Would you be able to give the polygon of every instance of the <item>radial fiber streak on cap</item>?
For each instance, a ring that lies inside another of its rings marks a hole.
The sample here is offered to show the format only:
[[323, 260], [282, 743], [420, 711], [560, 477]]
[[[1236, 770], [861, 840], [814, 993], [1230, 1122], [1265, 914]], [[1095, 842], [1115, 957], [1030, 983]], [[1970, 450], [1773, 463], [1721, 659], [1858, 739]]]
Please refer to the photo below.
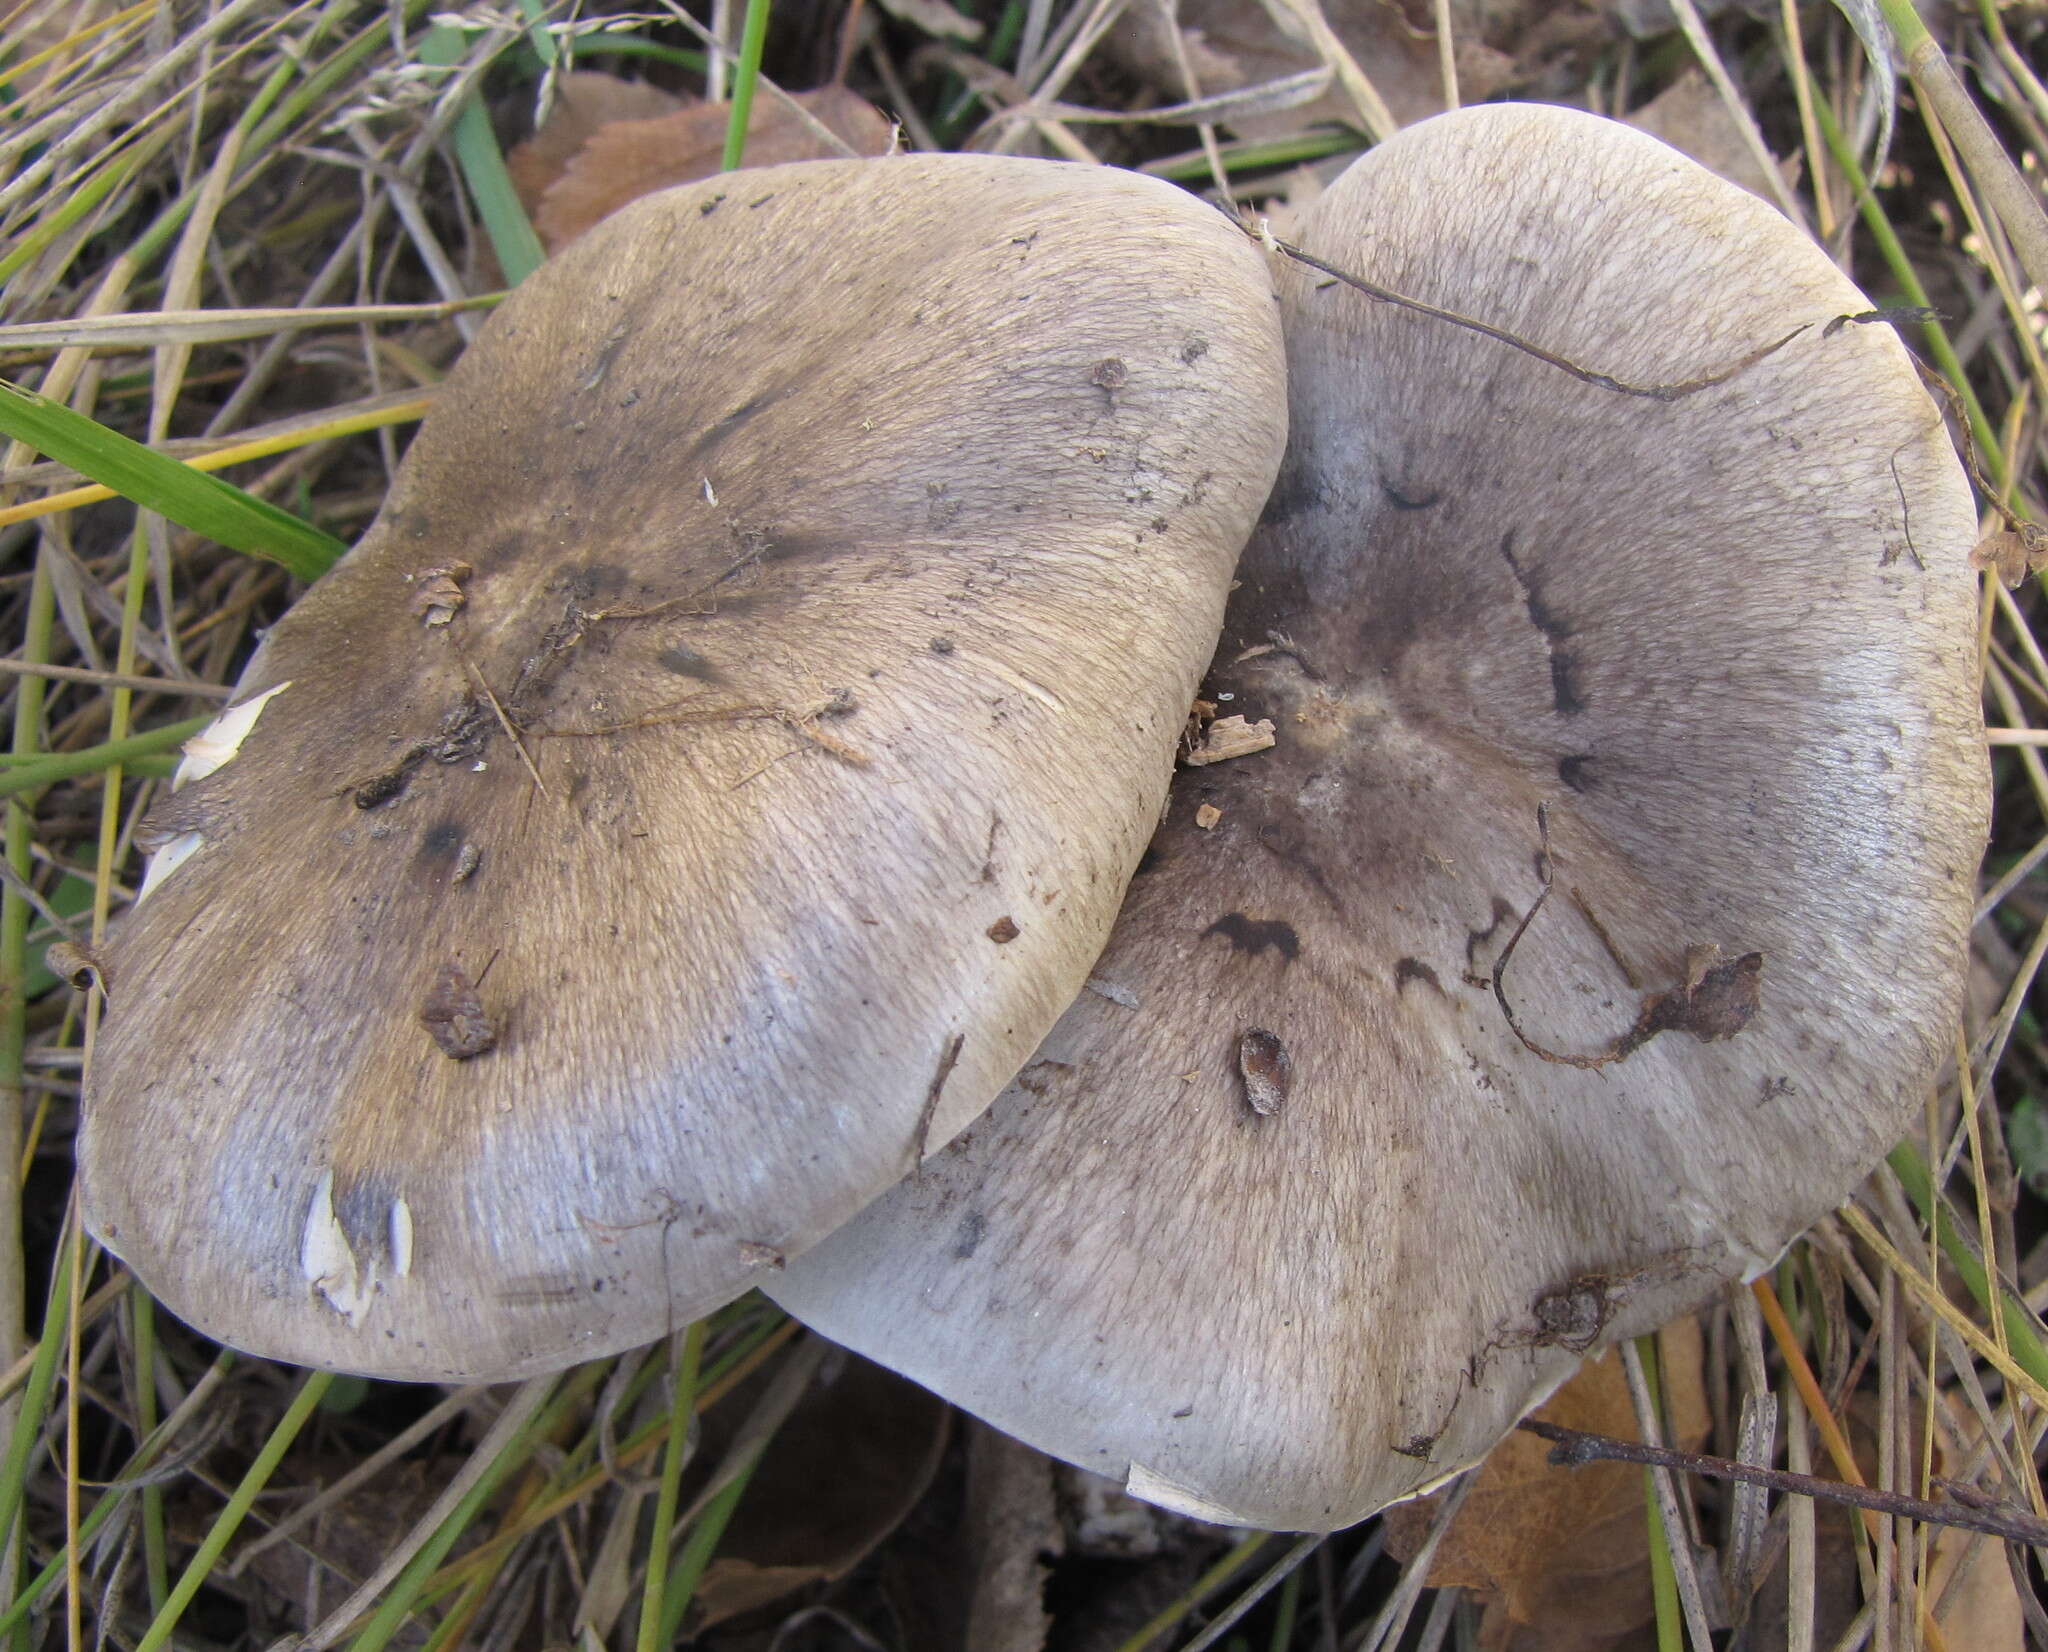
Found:
[[1274, 748], [1184, 773], [1095, 979], [982, 1122], [770, 1287], [803, 1318], [1040, 1446], [1191, 1511], [1286, 1529], [1341, 1526], [1469, 1464], [1590, 1350], [1653, 1326], [1768, 1262], [1845, 1192], [1907, 1125], [1952, 1036], [1988, 797], [1974, 684], [1972, 505], [1937, 412], [1885, 328], [1824, 324], [1868, 304], [1785, 220], [1651, 139], [1571, 111], [1497, 106], [1426, 122], [1363, 158], [1309, 213], [1298, 238], [1316, 256], [1640, 386], [1704, 379], [1808, 322], [1808, 331], [1720, 385], [1659, 401], [1585, 383], [1521, 351], [1292, 267], [1282, 277], [1293, 430], [1281, 480], [1243, 566], [1204, 698], [1276, 731]]
[[1176, 737], [1284, 439], [1283, 363], [1269, 276], [1244, 238], [1196, 200], [1128, 173], [989, 158], [925, 157], [751, 170], [643, 200], [595, 230], [506, 301], [449, 380], [364, 542], [271, 631], [240, 692], [276, 691], [225, 766], [179, 790], [154, 824], [185, 856], [118, 929], [81, 1146], [89, 1224], [178, 1314], [237, 1346], [309, 1363], [416, 1378], [510, 1378], [645, 1341], [727, 1300], [834, 1227], [978, 1114], [1079, 989], [1159, 812]]

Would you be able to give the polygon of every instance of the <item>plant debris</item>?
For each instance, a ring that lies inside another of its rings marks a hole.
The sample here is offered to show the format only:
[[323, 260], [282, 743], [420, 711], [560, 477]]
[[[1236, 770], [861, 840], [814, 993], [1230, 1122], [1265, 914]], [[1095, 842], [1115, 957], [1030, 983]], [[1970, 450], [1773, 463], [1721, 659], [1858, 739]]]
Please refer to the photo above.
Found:
[[420, 1021], [439, 1048], [452, 1059], [467, 1060], [486, 1053], [497, 1044], [498, 1028], [483, 1006], [477, 988], [460, 966], [451, 962], [440, 966], [418, 1012]]
[[1253, 754], [1273, 747], [1276, 743], [1275, 726], [1269, 718], [1253, 723], [1238, 713], [1209, 722], [1199, 743], [1187, 751], [1183, 760], [1190, 766], [1204, 766]]

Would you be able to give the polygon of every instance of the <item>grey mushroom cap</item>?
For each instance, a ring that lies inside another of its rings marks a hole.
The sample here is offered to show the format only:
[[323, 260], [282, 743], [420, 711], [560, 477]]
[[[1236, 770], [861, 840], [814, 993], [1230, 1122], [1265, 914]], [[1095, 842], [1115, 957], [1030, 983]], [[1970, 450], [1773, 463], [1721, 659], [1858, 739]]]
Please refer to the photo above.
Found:
[[1792, 342], [1717, 386], [1659, 401], [1585, 384], [1527, 354], [1290, 266], [1281, 274], [1293, 427], [1280, 484], [1243, 563], [1205, 698], [1275, 729], [1273, 749], [1184, 772], [1093, 982], [981, 1123], [769, 1286], [793, 1313], [1048, 1452], [1125, 1480], [1139, 1496], [1209, 1518], [1289, 1530], [1341, 1527], [1476, 1460], [1589, 1352], [1656, 1325], [1769, 1264], [1907, 1128], [1953, 1037], [1989, 798], [1973, 663], [1972, 503], [1937, 411], [1885, 327], [1825, 325], [1868, 304], [1813, 245], [1764, 205], [1633, 130], [1561, 109], [1494, 105], [1414, 126], [1364, 157], [1310, 211], [1296, 239], [1322, 259], [1644, 387], [1700, 379], [1811, 322]]
[[450, 377], [364, 541], [274, 627], [182, 788], [157, 811], [148, 895], [116, 928], [79, 1149], [87, 1224], [178, 1314], [222, 1341], [269, 1356], [382, 1376], [511, 1379], [647, 1341], [735, 1296], [844, 1220], [982, 1110], [1079, 990], [1160, 811], [1187, 703], [1212, 647], [1233, 565], [1271, 484], [1285, 436], [1284, 365], [1270, 277], [1257, 251], [1220, 216], [1168, 185], [1109, 170], [953, 155], [759, 169], [647, 198], [594, 231], [509, 298]]

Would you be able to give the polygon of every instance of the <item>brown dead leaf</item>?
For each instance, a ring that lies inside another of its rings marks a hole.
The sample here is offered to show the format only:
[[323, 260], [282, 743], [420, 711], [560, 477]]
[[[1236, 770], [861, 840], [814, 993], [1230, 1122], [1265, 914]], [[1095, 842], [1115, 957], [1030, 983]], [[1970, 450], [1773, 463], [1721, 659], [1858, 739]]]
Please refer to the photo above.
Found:
[[1995, 1539], [1953, 1528], [1944, 1528], [1932, 1541], [1928, 1595], [1941, 1603], [1935, 1614], [1951, 1648], [1969, 1648], [1971, 1652], [2025, 1652], [2025, 1614], [2002, 1545]]
[[[1940, 1603], [1935, 1615], [1951, 1647], [1976, 1652], [2025, 1652], [2026, 1634], [2024, 1611], [2003, 1546], [1992, 1538], [1947, 1526], [1934, 1532], [1930, 1550], [1928, 1598]], [[1943, 1396], [1961, 1439], [1973, 1446], [1982, 1440], [1982, 1426], [1975, 1412], [1952, 1389]], [[1946, 1434], [1935, 1431], [1937, 1475], [1963, 1473], [1966, 1466], [1956, 1461]]]
[[[1611, 1652], [1653, 1618], [1642, 1469], [1604, 1462], [1570, 1470], [1548, 1464], [1549, 1444], [1517, 1431], [1495, 1448], [1436, 1555], [1428, 1579], [1432, 1587], [1461, 1586], [1478, 1592], [1484, 1609], [1479, 1643], [1490, 1652]], [[1634, 1441], [1638, 1431], [1620, 1359], [1613, 1353], [1587, 1365], [1534, 1415], [1573, 1429]], [[1703, 1385], [1703, 1340], [1697, 1320], [1688, 1318], [1658, 1333], [1667, 1405], [1677, 1446], [1694, 1450], [1707, 1436], [1709, 1420]], [[1401, 1559], [1415, 1554], [1435, 1513], [1436, 1497], [1397, 1507], [1388, 1514], [1388, 1547]]]
[[[1692, 68], [1626, 118], [1626, 123], [1683, 152], [1725, 179], [1776, 206], [1773, 189], [1726, 103], [1700, 70]], [[1788, 182], [1796, 182], [1799, 169], [1796, 161], [1780, 161]]]
[[[720, 171], [728, 114], [727, 105], [698, 103], [655, 118], [608, 121], [591, 134], [544, 193], [534, 213], [535, 226], [551, 254], [630, 201], [657, 190], [709, 177]], [[794, 100], [857, 155], [878, 156], [890, 152], [895, 127], [877, 108], [840, 86], [830, 85], [797, 95]], [[745, 159], [749, 167], [825, 158], [838, 154], [779, 100], [762, 96], [752, 105]]]
[[644, 82], [630, 81], [600, 71], [580, 70], [561, 76], [549, 113], [533, 136], [512, 149], [505, 160], [519, 199], [531, 218], [547, 190], [558, 180], [574, 156], [602, 126], [618, 122], [651, 119], [671, 114], [685, 106], [685, 99]]
[[2036, 524], [2023, 522], [2014, 527], [1993, 532], [1981, 540], [1972, 550], [1969, 560], [1971, 568], [1993, 570], [2008, 588], [2018, 587], [2030, 574], [2039, 573], [2048, 563], [2048, 530]]
[[[1177, 11], [1184, 53], [1199, 87], [1191, 92], [1181, 75], [1170, 32], [1174, 11], [1156, 3], [1132, 3], [1110, 37], [1110, 51], [1168, 102], [1231, 91], [1317, 66], [1321, 61], [1286, 5], [1247, 0], [1182, 0]], [[1608, 28], [1592, 0], [1451, 0], [1452, 34], [1462, 102], [1479, 102], [1607, 36]], [[1322, 9], [1335, 32], [1401, 124], [1411, 124], [1444, 109], [1432, 0], [1325, 0]], [[1234, 121], [1229, 130], [1246, 139], [1293, 135], [1312, 122], [1358, 123], [1357, 108], [1339, 86], [1308, 106]]]
[[[699, 1629], [756, 1609], [805, 1588], [845, 1576], [896, 1528], [928, 1488], [945, 1447], [951, 1408], [926, 1390], [849, 1352], [835, 1351], [766, 1452], [697, 1591]], [[714, 1463], [722, 1456], [709, 1417], [699, 1465]], [[712, 1416], [744, 1414], [742, 1403], [722, 1405]]]

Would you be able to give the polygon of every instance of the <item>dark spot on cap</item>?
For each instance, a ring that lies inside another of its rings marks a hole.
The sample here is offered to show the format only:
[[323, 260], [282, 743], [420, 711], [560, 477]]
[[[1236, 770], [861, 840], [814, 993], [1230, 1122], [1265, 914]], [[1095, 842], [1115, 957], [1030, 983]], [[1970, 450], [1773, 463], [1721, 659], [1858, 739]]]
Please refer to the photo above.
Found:
[[756, 415], [779, 399], [783, 391], [770, 391], [754, 397], [730, 411], [707, 428], [682, 458], [685, 463], [699, 460], [745, 426]]
[[1215, 921], [1203, 932], [1203, 936], [1219, 935], [1228, 940], [1235, 952], [1256, 957], [1269, 948], [1278, 952], [1288, 965], [1298, 958], [1300, 950], [1299, 936], [1291, 924], [1282, 920], [1254, 920], [1239, 912], [1232, 912]]
[[1407, 984], [1412, 981], [1420, 981], [1441, 995], [1443, 990], [1440, 980], [1431, 966], [1413, 957], [1404, 957], [1397, 961], [1395, 972], [1395, 981], [1397, 996], [1404, 992]]
[[1189, 338], [1184, 344], [1180, 352], [1180, 358], [1184, 364], [1191, 365], [1207, 354], [1210, 347], [1206, 340], [1198, 336]]
[[1424, 492], [1411, 492], [1382, 477], [1381, 486], [1383, 494], [1396, 511], [1419, 511], [1431, 508], [1440, 503], [1443, 497], [1442, 492], [1434, 489]]
[[1554, 708], [1561, 715], [1575, 715], [1583, 710], [1585, 703], [1578, 690], [1576, 679], [1576, 662], [1573, 656], [1564, 650], [1559, 649], [1552, 652], [1550, 660]]
[[464, 829], [460, 823], [453, 820], [445, 820], [435, 824], [422, 834], [419, 859], [451, 859], [459, 850], [464, 840]]
[[987, 1231], [987, 1219], [980, 1211], [970, 1210], [964, 1214], [958, 1227], [951, 1253], [954, 1259], [964, 1261], [970, 1259], [979, 1247]]
[[678, 642], [662, 649], [656, 656], [657, 663], [672, 673], [714, 683], [720, 678], [717, 668], [699, 652], [685, 644]]
[[1502, 897], [1496, 895], [1492, 899], [1489, 924], [1483, 928], [1467, 929], [1466, 956], [1468, 968], [1476, 968], [1479, 948], [1500, 934], [1504, 924], [1511, 925], [1517, 918], [1516, 909]]
[[940, 655], [949, 655], [955, 651], [956, 645], [954, 638], [949, 635], [940, 635], [931, 639], [929, 646], [931, 652]]
[[1261, 525], [1270, 527], [1283, 525], [1296, 517], [1324, 506], [1327, 492], [1320, 478], [1304, 464], [1297, 463], [1284, 466], [1261, 514]]
[[1558, 765], [1559, 779], [1571, 790], [1582, 793], [1590, 789], [1596, 778], [1591, 771], [1595, 760], [1592, 754], [1573, 754], [1560, 759]]
[[990, 925], [986, 932], [988, 938], [997, 945], [1004, 945], [1016, 939], [1021, 932], [1018, 926], [1009, 915], [1005, 915]]
[[1113, 392], [1124, 387], [1128, 381], [1128, 368], [1121, 358], [1109, 357], [1097, 362], [1090, 376], [1091, 383], [1106, 391]]

